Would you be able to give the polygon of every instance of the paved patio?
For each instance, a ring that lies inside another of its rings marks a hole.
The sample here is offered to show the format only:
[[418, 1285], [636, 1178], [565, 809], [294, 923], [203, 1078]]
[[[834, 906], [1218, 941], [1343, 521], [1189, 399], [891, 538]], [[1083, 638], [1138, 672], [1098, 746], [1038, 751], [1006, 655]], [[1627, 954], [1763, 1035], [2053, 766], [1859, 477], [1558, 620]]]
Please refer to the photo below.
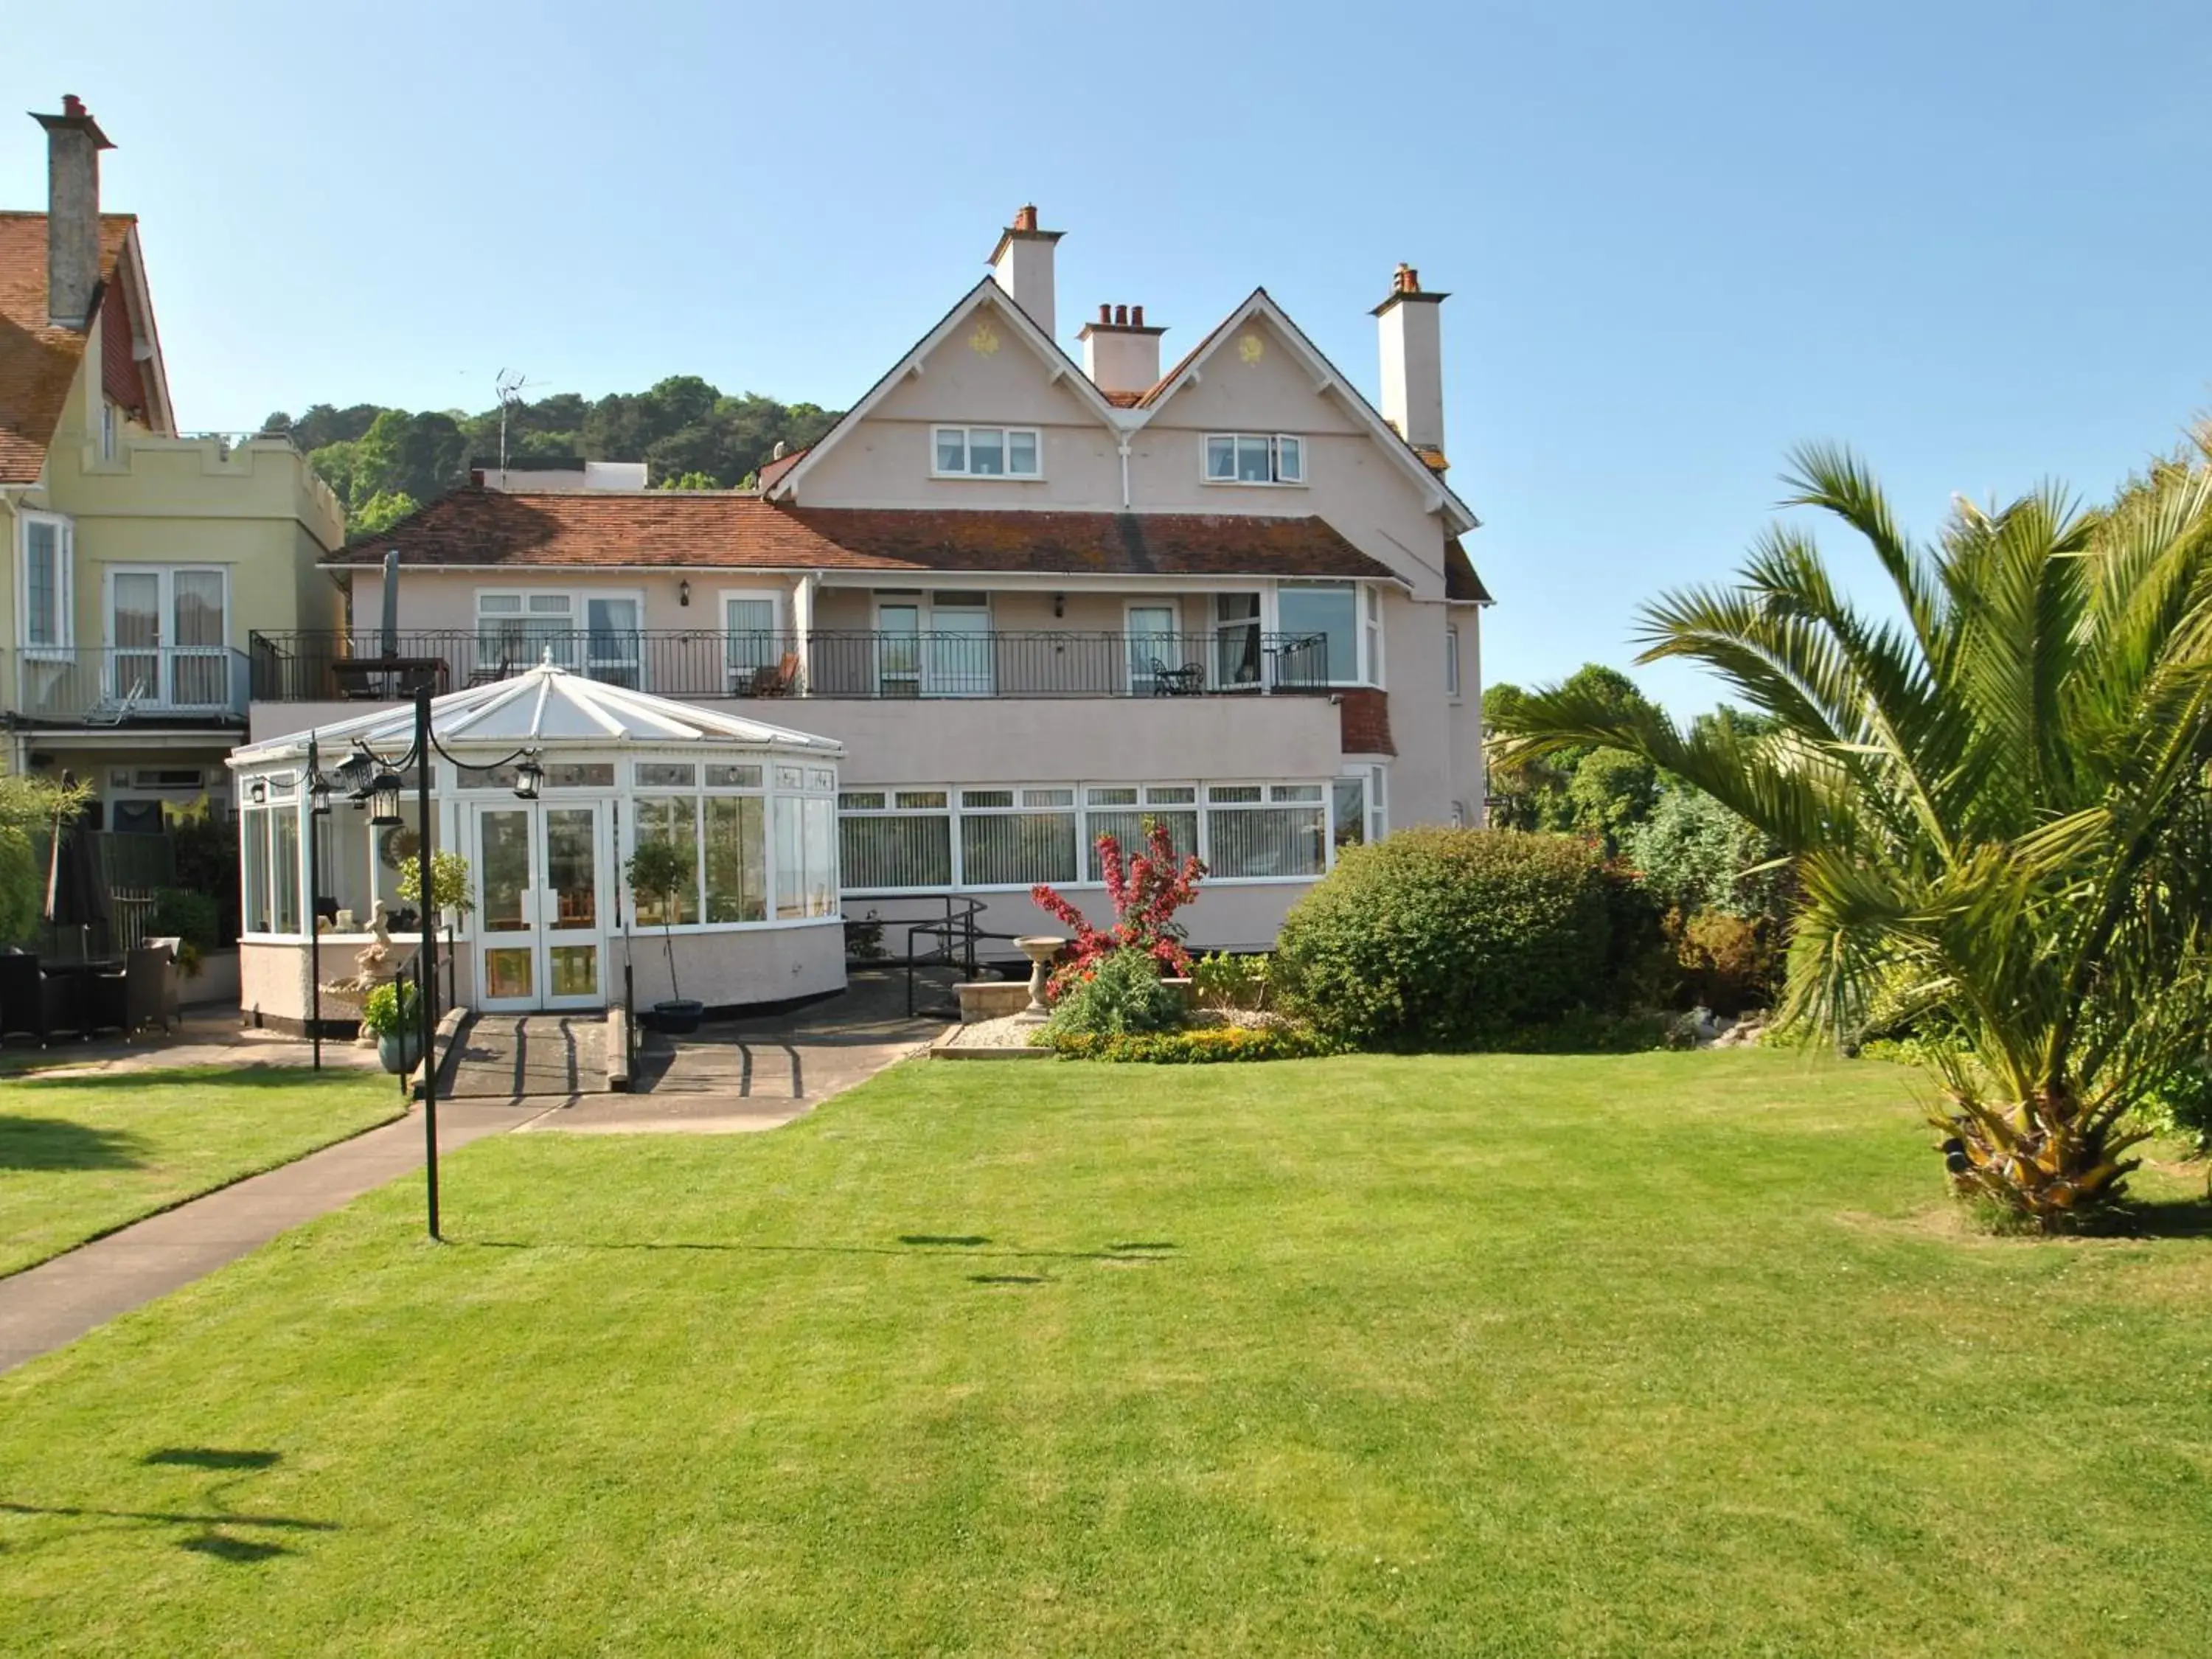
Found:
[[[47, 1078], [67, 1078], [194, 1066], [304, 1066], [311, 1064], [312, 1047], [305, 1039], [270, 1030], [242, 1027], [238, 1010], [222, 1007], [186, 1009], [178, 1027], [166, 1036], [157, 1029], [139, 1034], [129, 1042], [112, 1036], [89, 1042], [61, 1040], [43, 1049], [17, 1042], [0, 1049], [0, 1078], [33, 1073]], [[374, 1048], [328, 1038], [322, 1045], [324, 1066], [375, 1069], [379, 1063]]]

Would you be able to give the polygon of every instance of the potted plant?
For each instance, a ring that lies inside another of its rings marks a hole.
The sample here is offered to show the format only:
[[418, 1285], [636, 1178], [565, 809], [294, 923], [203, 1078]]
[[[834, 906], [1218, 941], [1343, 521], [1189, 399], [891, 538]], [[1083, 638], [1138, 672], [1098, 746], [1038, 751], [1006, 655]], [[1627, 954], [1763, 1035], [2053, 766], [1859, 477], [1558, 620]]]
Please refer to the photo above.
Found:
[[378, 985], [368, 993], [362, 1004], [360, 1022], [362, 1030], [376, 1036], [380, 1061], [386, 1072], [396, 1075], [411, 1072], [422, 1057], [420, 994], [410, 981], [392, 981]]
[[[434, 850], [431, 860], [432, 896], [428, 908], [440, 915], [450, 949], [458, 919], [474, 910], [470, 867], [465, 857], [456, 851]], [[397, 890], [398, 898], [410, 904], [420, 904], [420, 860], [410, 858], [400, 871]]]
[[681, 997], [673, 950], [672, 929], [677, 895], [691, 876], [690, 867], [671, 842], [658, 840], [641, 842], [635, 848], [625, 866], [625, 876], [635, 902], [653, 903], [660, 911], [671, 980], [671, 997], [652, 1005], [657, 1027], [670, 1035], [687, 1035], [697, 1030], [704, 1012], [702, 1002]]

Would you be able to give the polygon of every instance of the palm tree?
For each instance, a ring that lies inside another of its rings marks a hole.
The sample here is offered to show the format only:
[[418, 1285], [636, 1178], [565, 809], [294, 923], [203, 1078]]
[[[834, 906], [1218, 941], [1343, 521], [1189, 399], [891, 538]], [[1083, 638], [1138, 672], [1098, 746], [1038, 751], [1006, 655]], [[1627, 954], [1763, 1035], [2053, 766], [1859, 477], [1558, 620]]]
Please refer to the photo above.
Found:
[[1793, 455], [1786, 505], [1824, 509], [1863, 537], [1895, 593], [1897, 620], [1872, 617], [1840, 596], [1812, 538], [1777, 526], [1759, 540], [1734, 586], [1674, 592], [1645, 610], [1643, 661], [1681, 657], [1709, 666], [1778, 726], [1759, 736], [1718, 722], [1686, 732], [1659, 712], [1609, 707], [1561, 689], [1534, 692], [1512, 717], [1508, 751], [1526, 757], [1590, 742], [1630, 749], [1711, 793], [1784, 848], [1801, 890], [1784, 1016], [1843, 1038], [1909, 1028], [1929, 1036], [1946, 1106], [1936, 1115], [1954, 1188], [2050, 1229], [2120, 1198], [2137, 1133], [2122, 1118], [2205, 1053], [2212, 995], [2205, 954], [2212, 915], [2212, 475], [2199, 459], [2160, 464], [2105, 509], [2082, 513], [2049, 487], [1990, 512], [1960, 501], [1934, 548], [1908, 544], [1872, 477], [1850, 452], [1812, 447]]

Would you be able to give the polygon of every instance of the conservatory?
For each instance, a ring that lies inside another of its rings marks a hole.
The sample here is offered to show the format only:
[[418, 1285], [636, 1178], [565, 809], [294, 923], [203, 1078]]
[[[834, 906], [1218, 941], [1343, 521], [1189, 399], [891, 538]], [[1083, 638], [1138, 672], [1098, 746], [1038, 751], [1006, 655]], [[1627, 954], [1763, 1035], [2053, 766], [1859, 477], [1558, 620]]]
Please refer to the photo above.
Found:
[[[430, 766], [431, 846], [465, 861], [456, 890], [435, 876], [441, 963], [450, 950], [453, 1001], [486, 1011], [590, 1010], [621, 1002], [629, 965], [639, 1006], [678, 994], [721, 1009], [836, 992], [845, 981], [836, 853], [839, 743], [570, 674], [550, 664], [432, 700], [429, 755], [416, 755], [416, 708], [407, 703], [234, 750], [244, 918], [240, 950], [241, 1004], [249, 1018], [291, 1029], [310, 1018], [316, 973], [326, 986], [387, 933], [411, 957], [424, 916], [414, 884], [422, 835], [419, 766]], [[636, 846], [666, 842], [690, 875], [670, 896], [633, 899], [620, 872]]]

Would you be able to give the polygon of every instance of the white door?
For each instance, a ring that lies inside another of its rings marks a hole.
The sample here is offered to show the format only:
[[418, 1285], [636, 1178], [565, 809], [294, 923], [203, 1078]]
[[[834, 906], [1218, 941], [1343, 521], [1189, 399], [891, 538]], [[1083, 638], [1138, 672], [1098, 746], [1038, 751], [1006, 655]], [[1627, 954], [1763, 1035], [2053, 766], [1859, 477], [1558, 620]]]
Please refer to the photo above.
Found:
[[1164, 680], [1168, 686], [1179, 686], [1182, 665], [1180, 638], [1176, 630], [1176, 611], [1169, 605], [1131, 605], [1125, 611], [1128, 689], [1134, 695], [1159, 695]]
[[117, 700], [159, 708], [226, 710], [232, 705], [228, 647], [226, 574], [219, 568], [153, 568], [113, 569], [109, 582], [108, 641], [112, 650], [108, 694]]
[[607, 1004], [605, 915], [601, 901], [607, 860], [606, 810], [595, 802], [484, 805], [476, 809], [479, 1004], [493, 1012], [599, 1007]]

